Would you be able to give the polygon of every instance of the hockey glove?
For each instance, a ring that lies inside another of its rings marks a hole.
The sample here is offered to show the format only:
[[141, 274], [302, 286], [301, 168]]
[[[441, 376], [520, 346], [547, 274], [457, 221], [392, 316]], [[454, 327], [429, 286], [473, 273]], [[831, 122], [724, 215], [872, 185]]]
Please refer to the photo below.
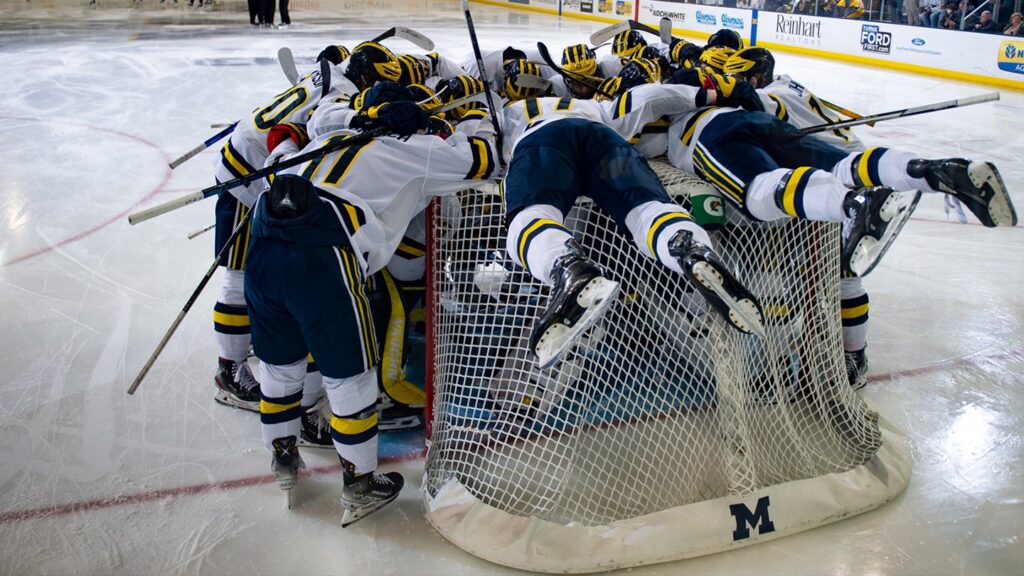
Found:
[[367, 109], [378, 106], [382, 104], [403, 101], [415, 102], [415, 97], [409, 88], [403, 85], [393, 81], [379, 81], [365, 93], [361, 109]]
[[346, 56], [337, 45], [329, 45], [319, 53], [316, 59], [318, 63], [325, 59], [335, 66], [340, 65]]
[[717, 94], [714, 105], [726, 107], [740, 107], [750, 111], [764, 111], [764, 107], [753, 85], [744, 80], [738, 80], [734, 77], [715, 73], [710, 73], [707, 77]]
[[383, 104], [369, 108], [355, 116], [350, 124], [353, 128], [365, 131], [384, 127], [389, 133], [404, 137], [414, 134], [417, 130], [426, 127], [427, 115], [416, 103], [409, 101], [397, 101]]
[[666, 84], [679, 84], [699, 87], [703, 85], [704, 75], [701, 70], [694, 68], [679, 68], [672, 73], [665, 81]]

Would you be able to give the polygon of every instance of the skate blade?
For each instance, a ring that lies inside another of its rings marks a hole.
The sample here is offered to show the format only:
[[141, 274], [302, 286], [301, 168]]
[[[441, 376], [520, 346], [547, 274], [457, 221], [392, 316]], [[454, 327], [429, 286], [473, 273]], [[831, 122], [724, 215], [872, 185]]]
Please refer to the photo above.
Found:
[[973, 185], [980, 190], [987, 186], [993, 194], [986, 207], [990, 219], [994, 226], [1016, 226], [1019, 221], [1003, 181], [995, 166], [987, 162], [972, 162], [968, 167], [968, 175]]
[[378, 423], [378, 430], [382, 432], [394, 431], [411, 430], [422, 428], [424, 425], [423, 419], [413, 416], [415, 417], [401, 418], [387, 421], [381, 420]]
[[725, 290], [722, 276], [709, 262], [697, 262], [692, 269], [693, 275], [702, 285], [712, 291], [729, 309], [729, 315], [728, 320], [732, 326], [744, 333], [752, 333], [762, 338], [767, 336], [763, 320], [756, 305], [749, 299], [736, 300]]
[[849, 268], [854, 274], [863, 277], [873, 270], [895, 240], [912, 214], [921, 196], [921, 192], [912, 190], [892, 193], [883, 205], [880, 214], [882, 220], [888, 223], [880, 238], [865, 236], [859, 240], [853, 251], [849, 264]]
[[574, 343], [577, 336], [592, 326], [616, 300], [620, 287], [618, 282], [599, 277], [593, 279], [581, 292], [577, 297], [577, 301], [581, 306], [585, 306], [586, 310], [574, 326], [570, 327], [563, 324], [555, 324], [550, 327], [539, 340], [536, 351], [537, 361], [539, 369], [544, 370], [548, 369], [555, 365], [564, 354]]
[[396, 499], [398, 495], [397, 493], [388, 499], [380, 501], [358, 508], [344, 508], [340, 526], [344, 528], [373, 513], [385, 506]]
[[218, 389], [214, 399], [218, 403], [227, 406], [255, 413], [259, 413], [259, 402], [247, 402], [239, 400], [233, 395], [227, 392]]
[[294, 489], [285, 489], [286, 501], [286, 506], [288, 510], [292, 509], [293, 501], [293, 497]]
[[326, 444], [318, 444], [304, 439], [300, 437], [297, 443], [299, 447], [307, 448], [322, 449], [329, 449], [333, 450], [334, 448], [333, 442]]

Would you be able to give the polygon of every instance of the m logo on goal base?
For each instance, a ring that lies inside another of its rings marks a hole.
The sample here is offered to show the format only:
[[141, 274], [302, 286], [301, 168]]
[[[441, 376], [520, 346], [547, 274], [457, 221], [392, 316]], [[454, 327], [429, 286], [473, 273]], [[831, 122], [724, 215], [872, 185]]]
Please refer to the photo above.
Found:
[[736, 529], [733, 533], [733, 541], [750, 538], [750, 528], [757, 528], [760, 535], [775, 532], [775, 527], [769, 516], [770, 501], [768, 495], [759, 498], [753, 512], [743, 503], [729, 505], [731, 515], [736, 519]]

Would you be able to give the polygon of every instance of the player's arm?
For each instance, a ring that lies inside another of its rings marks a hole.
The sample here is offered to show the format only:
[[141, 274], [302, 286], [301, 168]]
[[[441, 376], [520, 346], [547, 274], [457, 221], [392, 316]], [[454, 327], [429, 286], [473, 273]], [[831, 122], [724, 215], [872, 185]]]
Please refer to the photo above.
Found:
[[324, 99], [313, 112], [307, 124], [307, 130], [310, 137], [314, 139], [323, 134], [340, 130], [349, 129], [352, 120], [358, 112], [351, 107], [349, 101], [339, 97]]
[[622, 136], [627, 139], [641, 132], [644, 126], [665, 116], [677, 115], [707, 104], [708, 91], [704, 89], [685, 85], [647, 84], [629, 90], [614, 100], [603, 104], [606, 123]]

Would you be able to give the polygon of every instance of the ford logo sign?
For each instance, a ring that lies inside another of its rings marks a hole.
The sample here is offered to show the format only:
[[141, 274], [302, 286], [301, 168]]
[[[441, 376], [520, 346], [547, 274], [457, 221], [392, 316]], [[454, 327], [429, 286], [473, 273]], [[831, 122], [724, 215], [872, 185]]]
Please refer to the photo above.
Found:
[[926, 44], [925, 40], [921, 38], [914, 38], [913, 40], [912, 38], [912, 43], [916, 46], [921, 46]]

